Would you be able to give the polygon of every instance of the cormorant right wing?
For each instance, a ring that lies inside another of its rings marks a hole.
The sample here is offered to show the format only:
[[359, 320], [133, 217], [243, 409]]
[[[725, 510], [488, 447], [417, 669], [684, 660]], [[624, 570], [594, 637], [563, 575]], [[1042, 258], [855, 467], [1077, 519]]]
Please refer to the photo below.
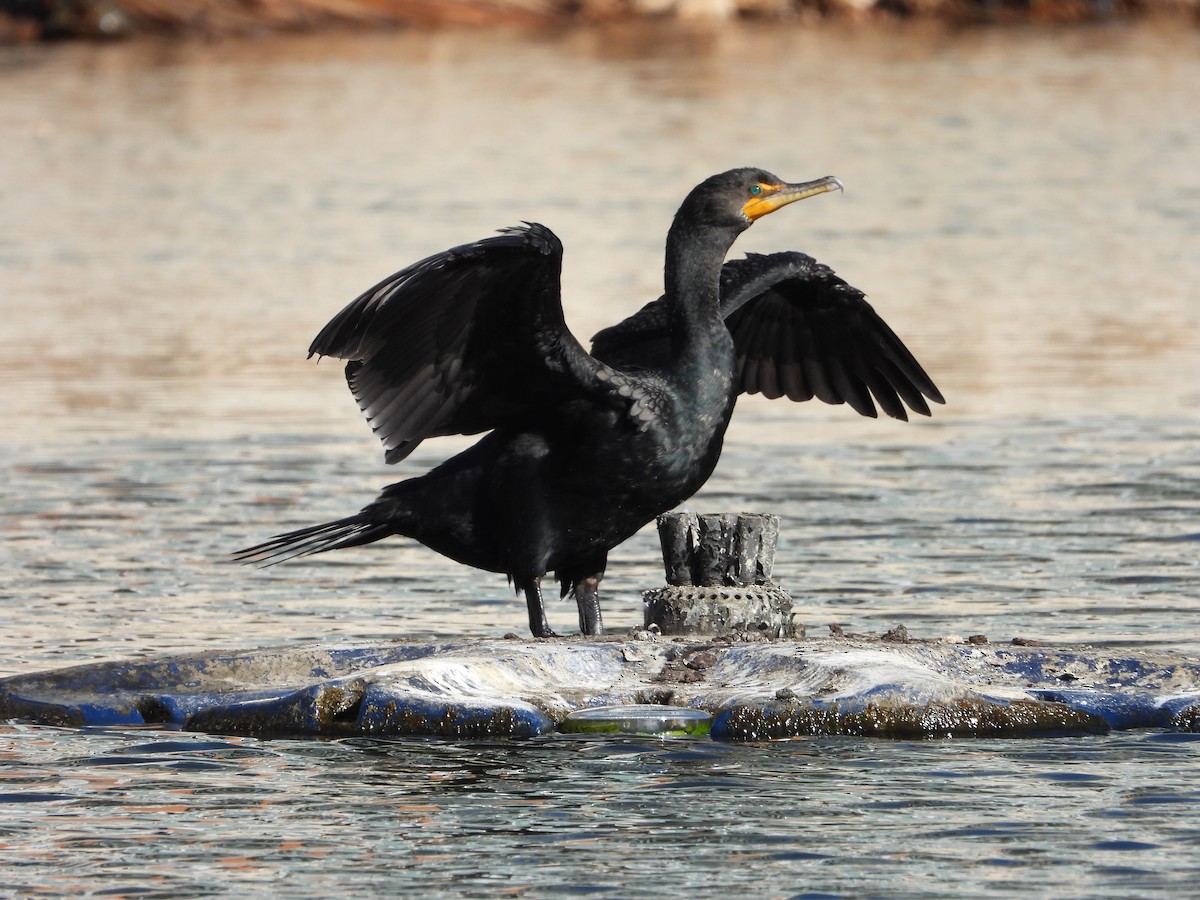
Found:
[[601, 381], [589, 377], [603, 366], [590, 357], [565, 326], [560, 297], [561, 243], [549, 229], [529, 222], [486, 239], [433, 255], [404, 269], [360, 295], [333, 318], [312, 342], [308, 354], [346, 359], [345, 377], [361, 410], [385, 446], [385, 461], [392, 464], [406, 457], [425, 437], [482, 432], [535, 412], [541, 413], [586, 394], [603, 394]]
[[[847, 403], [863, 416], [877, 416], [876, 403], [891, 417], [907, 421], [905, 405], [923, 415], [931, 414], [925, 398], [942, 404], [942, 395], [916, 359], [866, 300], [864, 294], [804, 253], [785, 252], [766, 255], [748, 254], [745, 259], [726, 261], [721, 276], [721, 310], [736, 345], [739, 391], [802, 401], [815, 397], [829, 404]], [[649, 366], [669, 352], [665, 303], [661, 297], [619, 324], [603, 330], [593, 338], [592, 355], [613, 366]]]

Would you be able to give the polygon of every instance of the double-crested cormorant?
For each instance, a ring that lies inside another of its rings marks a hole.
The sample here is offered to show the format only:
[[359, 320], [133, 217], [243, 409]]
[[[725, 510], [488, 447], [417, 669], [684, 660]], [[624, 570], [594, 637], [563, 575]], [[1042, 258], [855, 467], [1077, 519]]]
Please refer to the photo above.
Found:
[[590, 356], [565, 326], [560, 295], [561, 244], [549, 228], [531, 223], [418, 261], [370, 289], [344, 308], [314, 339], [308, 354], [345, 359], [348, 384], [364, 415], [384, 443], [388, 464], [404, 459], [427, 436], [489, 432], [475, 444], [424, 475], [392, 484], [356, 515], [284, 534], [236, 554], [241, 560], [268, 562], [374, 542], [391, 535], [406, 535], [463, 564], [507, 574], [525, 596], [533, 635], [549, 637], [540, 581], [550, 570], [577, 602], [582, 633], [603, 634], [598, 591], [609, 550], [698, 490], [714, 470], [738, 392], [849, 403], [861, 414], [875, 416], [873, 396], [888, 415], [906, 419], [903, 403], [928, 416], [926, 397], [942, 403], [941, 395], [911, 354], [856, 290], [803, 253], [784, 253], [723, 263], [731, 244], [753, 221], [794, 201], [842, 187], [833, 176], [791, 185], [760, 169], [742, 168], [711, 177], [689, 192], [666, 237], [665, 294], [622, 323], [597, 334]]

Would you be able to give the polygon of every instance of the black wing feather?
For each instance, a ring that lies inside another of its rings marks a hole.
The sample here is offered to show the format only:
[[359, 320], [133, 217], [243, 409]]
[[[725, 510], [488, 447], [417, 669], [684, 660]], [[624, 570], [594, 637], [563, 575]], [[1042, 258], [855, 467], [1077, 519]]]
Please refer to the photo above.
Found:
[[[863, 416], [877, 416], [876, 403], [891, 418], [908, 419], [904, 404], [919, 414], [930, 415], [927, 399], [943, 403], [941, 392], [898, 337], [866, 300], [864, 294], [804, 253], [786, 252], [728, 261], [723, 268], [721, 309], [736, 345], [741, 391], [802, 401], [814, 397], [831, 404], [847, 403]], [[650, 366], [667, 348], [665, 303], [661, 297], [624, 321], [597, 334], [593, 340], [592, 355], [611, 364]]]
[[530, 224], [431, 256], [404, 269], [359, 296], [328, 323], [310, 345], [309, 354], [347, 359], [346, 378], [355, 400], [384, 445], [388, 464], [404, 459], [424, 438], [438, 435], [479, 433], [594, 391], [600, 382], [587, 377], [600, 368], [565, 327], [559, 289], [562, 249], [557, 237], [542, 225]]

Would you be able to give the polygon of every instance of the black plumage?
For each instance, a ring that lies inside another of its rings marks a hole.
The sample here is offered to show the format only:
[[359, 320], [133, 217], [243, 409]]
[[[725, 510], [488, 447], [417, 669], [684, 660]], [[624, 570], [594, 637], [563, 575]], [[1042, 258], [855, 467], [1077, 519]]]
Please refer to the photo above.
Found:
[[[808, 255], [796, 251], [770, 254], [747, 254], [745, 259], [727, 261], [722, 268], [720, 310], [734, 341], [737, 364], [735, 380], [741, 393], [761, 393], [770, 400], [784, 397], [799, 402], [817, 398], [829, 404], [847, 403], [862, 416], [877, 417], [876, 402], [890, 418], [908, 420], [905, 404], [920, 415], [931, 415], [926, 398], [943, 403], [940, 392], [907, 348], [865, 299], [865, 295]], [[666, 301], [662, 296], [622, 322], [603, 330], [593, 337], [592, 355], [613, 365], [651, 365], [668, 347]]]
[[842, 187], [833, 177], [793, 186], [759, 169], [739, 169], [714, 176], [695, 188], [682, 203], [666, 239], [665, 295], [624, 322], [597, 335], [590, 355], [565, 327], [559, 290], [562, 247], [550, 229], [531, 223], [425, 259], [380, 282], [343, 309], [314, 339], [308, 355], [342, 357], [352, 393], [393, 463], [405, 458], [427, 436], [489, 432], [474, 445], [428, 473], [387, 486], [375, 501], [353, 516], [284, 534], [236, 554], [241, 560], [269, 562], [372, 542], [391, 535], [406, 535], [455, 560], [477, 568], [506, 573], [526, 597], [532, 634], [550, 635], [539, 584], [550, 570], [577, 601], [582, 632], [603, 633], [597, 589], [610, 551], [653, 518], [691, 496], [713, 472], [738, 392], [849, 403], [863, 415], [876, 415], [872, 395], [888, 415], [906, 418], [902, 400], [920, 414], [930, 413], [924, 398], [943, 400], [916, 360], [855, 289], [802, 253], [784, 253], [723, 262], [731, 243], [756, 219], [795, 200]]

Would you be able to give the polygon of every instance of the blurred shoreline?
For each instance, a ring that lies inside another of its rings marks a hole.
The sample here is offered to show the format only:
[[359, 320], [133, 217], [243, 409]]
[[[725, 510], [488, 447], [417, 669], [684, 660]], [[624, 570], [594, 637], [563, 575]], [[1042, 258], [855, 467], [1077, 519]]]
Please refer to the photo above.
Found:
[[1024, 22], [1085, 23], [1172, 14], [1200, 24], [1200, 0], [0, 0], [0, 45], [56, 39], [116, 39], [147, 35], [215, 37], [280, 32], [310, 32], [328, 29], [396, 27], [491, 26], [561, 27], [646, 19], [710, 22], [733, 20], [850, 22], [926, 18], [969, 24], [1003, 24]]

